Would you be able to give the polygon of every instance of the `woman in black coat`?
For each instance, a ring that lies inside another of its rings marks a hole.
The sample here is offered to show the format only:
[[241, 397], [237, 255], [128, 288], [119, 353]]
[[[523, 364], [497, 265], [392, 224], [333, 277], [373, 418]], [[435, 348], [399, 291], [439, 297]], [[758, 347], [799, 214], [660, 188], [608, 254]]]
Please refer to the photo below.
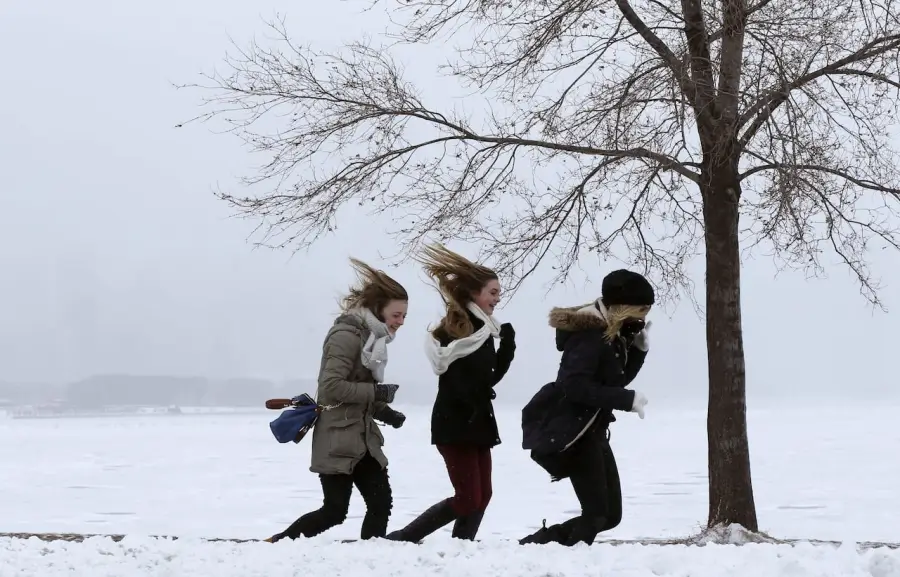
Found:
[[548, 472], [553, 481], [569, 478], [582, 508], [581, 515], [549, 527], [545, 526], [521, 540], [521, 544], [543, 544], [553, 542], [571, 546], [580, 542], [592, 543], [598, 533], [618, 526], [622, 516], [622, 494], [616, 461], [609, 443], [609, 424], [615, 421], [613, 410], [637, 412], [642, 419], [647, 398], [639, 392], [626, 389], [641, 369], [649, 349], [646, 316], [654, 302], [654, 290], [643, 276], [627, 270], [618, 270], [603, 279], [601, 298], [586, 306], [570, 308], [554, 308], [550, 314], [550, 325], [556, 329], [556, 345], [562, 356], [556, 380], [544, 386], [525, 407], [522, 414], [523, 448], [531, 451], [531, 458]]
[[[510, 324], [499, 325], [492, 314], [500, 299], [501, 288], [496, 273], [485, 267], [471, 262], [440, 245], [426, 247], [421, 260], [427, 272], [435, 281], [446, 304], [446, 315], [429, 336], [427, 352], [438, 381], [438, 390], [432, 414], [431, 440], [444, 459], [455, 494], [435, 504], [404, 528], [388, 535], [387, 539], [416, 542], [455, 520], [452, 537], [473, 540], [476, 535], [492, 495], [492, 474], [491, 449], [501, 443], [492, 402], [495, 397], [494, 387], [508, 371], [515, 352], [514, 330]], [[499, 347], [495, 347], [494, 338], [500, 338]]]

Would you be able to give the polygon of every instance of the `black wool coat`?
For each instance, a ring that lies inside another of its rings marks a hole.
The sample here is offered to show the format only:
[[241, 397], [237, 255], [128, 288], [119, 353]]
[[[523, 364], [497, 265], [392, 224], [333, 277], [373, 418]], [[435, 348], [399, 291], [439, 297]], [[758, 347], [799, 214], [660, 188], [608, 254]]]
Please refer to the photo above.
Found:
[[633, 405], [635, 392], [624, 388], [634, 380], [644, 363], [647, 353], [634, 346], [632, 341], [618, 336], [610, 342], [605, 337], [606, 322], [599, 316], [590, 312], [578, 312], [581, 308], [554, 308], [550, 314], [550, 325], [556, 329], [556, 346], [562, 355], [556, 380], [543, 386], [522, 411], [523, 448], [537, 455], [559, 452], [576, 439], [594, 418], [600, 421], [599, 426], [605, 428], [614, 421], [613, 410], [630, 411]]
[[[513, 338], [501, 339], [499, 347], [495, 348], [494, 338], [489, 337], [480, 348], [468, 355], [451, 362], [446, 372], [439, 376], [437, 394], [432, 413], [431, 428], [432, 445], [460, 445], [491, 448], [501, 443], [492, 401], [497, 396], [493, 388], [506, 374], [514, 358], [515, 344]], [[443, 348], [454, 340], [446, 335], [435, 335]], [[484, 322], [469, 313], [476, 331], [484, 326]]]

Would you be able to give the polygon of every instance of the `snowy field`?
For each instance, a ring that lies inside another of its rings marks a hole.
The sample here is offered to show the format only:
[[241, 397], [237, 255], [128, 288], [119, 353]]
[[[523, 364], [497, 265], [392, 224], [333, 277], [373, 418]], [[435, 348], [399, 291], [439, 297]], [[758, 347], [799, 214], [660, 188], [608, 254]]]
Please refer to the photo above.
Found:
[[[884, 549], [859, 553], [852, 545], [844, 548], [775, 545], [679, 547], [597, 545], [566, 550], [518, 546], [508, 542], [534, 530], [545, 516], [550, 523], [574, 514], [578, 505], [567, 483], [553, 483], [519, 448], [519, 411], [498, 411], [504, 443], [494, 451], [495, 495], [476, 544], [453, 542], [447, 529], [422, 546], [387, 543], [335, 544], [333, 539], [358, 537], [362, 500], [355, 494], [347, 523], [310, 542], [230, 544], [151, 540], [146, 535], [257, 538], [269, 536], [321, 502], [318, 478], [307, 471], [310, 444], [279, 445], [270, 434], [267, 423], [278, 413], [62, 420], [0, 420], [0, 532], [126, 533], [133, 536], [120, 543], [98, 538], [81, 544], [0, 539], [0, 575], [172, 575], [296, 575], [325, 571], [329, 576], [441, 574], [450, 577], [505, 575], [651, 575], [764, 575], [861, 575], [900, 577], [900, 553]], [[896, 406], [841, 408], [793, 408], [749, 411], [754, 481], [761, 528], [776, 537], [847, 540], [898, 541], [900, 466], [895, 454], [900, 441]], [[621, 526], [603, 537], [622, 539], [677, 537], [696, 533], [705, 519], [707, 506], [704, 413], [655, 409], [643, 420], [624, 414], [614, 426], [613, 442], [624, 484], [625, 514]], [[428, 408], [410, 408], [404, 429], [385, 429], [395, 503], [391, 528], [398, 528], [435, 501], [451, 493], [441, 459], [428, 442]]]

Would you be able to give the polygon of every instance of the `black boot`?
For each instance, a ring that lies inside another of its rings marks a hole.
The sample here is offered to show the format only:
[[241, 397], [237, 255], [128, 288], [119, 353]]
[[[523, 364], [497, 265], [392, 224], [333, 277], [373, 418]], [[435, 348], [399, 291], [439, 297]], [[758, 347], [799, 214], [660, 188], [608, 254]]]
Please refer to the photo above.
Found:
[[451, 499], [446, 499], [432, 506], [402, 529], [388, 534], [385, 538], [395, 541], [418, 542], [458, 518], [453, 508]]
[[520, 545], [535, 544], [546, 544], [554, 541], [553, 537], [553, 533], [546, 525], [546, 518], [542, 522], [542, 527], [534, 533], [518, 541]]
[[565, 522], [560, 532], [563, 538], [558, 542], [565, 546], [573, 546], [581, 543], [592, 544], [598, 533], [602, 530], [606, 523], [606, 517], [596, 517], [580, 516]]
[[605, 522], [605, 518], [585, 517], [581, 516], [547, 527], [545, 519], [541, 529], [519, 541], [520, 545], [531, 544], [539, 544], [558, 543], [564, 546], [573, 546], [581, 542], [591, 544]]
[[452, 537], [465, 540], [474, 540], [479, 528], [485, 514], [485, 510], [483, 509], [467, 516], [458, 518], [453, 526]]
[[558, 543], [563, 544], [569, 540], [569, 531], [570, 527], [565, 524], [557, 524], [547, 527], [546, 520], [543, 520], [541, 529], [519, 541], [519, 545], [536, 544], [541, 545], [551, 543]]

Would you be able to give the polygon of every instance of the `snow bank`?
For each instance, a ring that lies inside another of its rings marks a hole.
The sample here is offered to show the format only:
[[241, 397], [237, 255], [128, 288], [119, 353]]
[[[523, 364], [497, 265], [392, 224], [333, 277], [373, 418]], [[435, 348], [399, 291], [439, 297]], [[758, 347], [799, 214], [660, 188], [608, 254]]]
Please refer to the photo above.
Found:
[[718, 526], [706, 529], [696, 536], [685, 540], [690, 544], [698, 545], [715, 544], [722, 544], [741, 545], [753, 543], [761, 544], [765, 543], [774, 544], [778, 543], [778, 540], [762, 532], [752, 532], [740, 525], [733, 524], [726, 526]]
[[0, 538], [0, 577], [80, 575], [95, 577], [169, 576], [174, 577], [275, 577], [300, 575], [330, 577], [421, 577], [426, 574], [444, 577], [596, 577], [614, 574], [618, 577], [666, 576], [693, 577], [775, 577], [779, 576], [802, 577], [849, 576], [900, 577], [900, 551], [885, 549], [858, 551], [854, 546], [774, 545], [770, 544], [685, 546], [597, 545], [567, 549], [556, 546], [522, 546], [509, 542], [468, 543], [439, 539], [420, 545], [379, 542], [341, 544], [328, 539], [277, 543], [214, 543], [186, 540], [174, 541], [129, 537], [117, 543], [107, 538], [93, 538], [81, 543]]

